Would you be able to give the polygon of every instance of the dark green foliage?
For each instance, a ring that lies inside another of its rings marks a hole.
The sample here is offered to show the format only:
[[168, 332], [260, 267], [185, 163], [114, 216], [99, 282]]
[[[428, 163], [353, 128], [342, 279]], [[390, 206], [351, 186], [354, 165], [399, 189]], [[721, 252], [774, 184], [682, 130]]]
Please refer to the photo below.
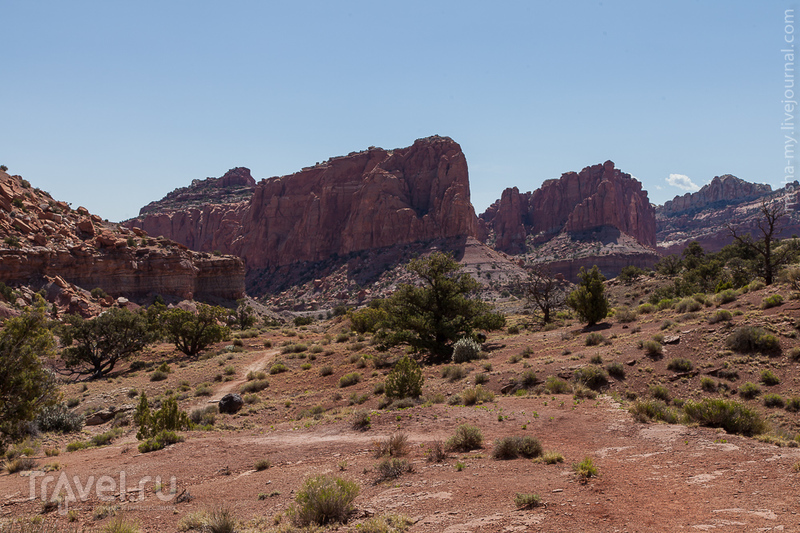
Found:
[[595, 346], [600, 344], [605, 341], [605, 337], [601, 334], [596, 332], [592, 332], [586, 336], [585, 341], [586, 346]]
[[290, 509], [289, 514], [297, 526], [322, 525], [330, 523], [344, 522], [353, 509], [352, 504], [360, 490], [357, 483], [336, 477], [321, 474], [306, 478], [297, 494], [294, 507]]
[[386, 320], [386, 314], [384, 310], [379, 307], [375, 307], [369, 306], [356, 311], [348, 312], [352, 329], [358, 333], [363, 334], [368, 332], [375, 333], [382, 322]]
[[354, 372], [353, 373], [349, 373], [342, 376], [339, 381], [339, 387], [342, 388], [354, 385], [361, 381], [361, 374]]
[[674, 358], [669, 361], [667, 365], [667, 369], [676, 372], [687, 372], [693, 370], [693, 365], [692, 361], [686, 358]]
[[763, 353], [775, 353], [780, 352], [780, 345], [778, 340], [775, 336], [764, 331], [762, 328], [754, 326], [743, 326], [738, 328], [727, 338], [726, 343], [729, 348], [735, 351], [742, 353], [758, 352]]
[[298, 316], [293, 319], [293, 322], [296, 327], [309, 325], [314, 322], [313, 321], [313, 317], [309, 316]]
[[476, 341], [470, 338], [463, 338], [454, 343], [452, 361], [455, 363], [462, 363], [471, 361], [479, 358], [481, 354], [481, 347]]
[[561, 394], [568, 393], [570, 389], [569, 384], [565, 381], [555, 376], [549, 376], [546, 380], [544, 386], [547, 391], [552, 394]]
[[165, 311], [162, 315], [163, 325], [169, 341], [174, 343], [177, 349], [189, 356], [194, 356], [210, 345], [223, 340], [229, 336], [230, 329], [222, 323], [227, 315], [226, 309], [198, 303], [197, 314], [177, 308]]
[[528, 389], [532, 388], [539, 382], [535, 372], [532, 370], [525, 370], [518, 381], [519, 385], [524, 389]]
[[780, 394], [770, 393], [763, 396], [763, 402], [766, 407], [774, 407], [783, 408], [785, 404], [784, 398]]
[[701, 388], [707, 392], [716, 392], [717, 388], [716, 382], [712, 379], [705, 376], [700, 379]]
[[576, 370], [573, 375], [575, 382], [594, 390], [598, 390], [608, 384], [608, 375], [605, 370], [599, 367], [590, 365]]
[[538, 439], [528, 436], [507, 436], [499, 439], [495, 441], [492, 456], [496, 459], [514, 459], [521, 456], [527, 458], [539, 457], [543, 452], [543, 448]]
[[140, 397], [133, 419], [135, 424], [139, 426], [137, 434], [137, 439], [142, 440], [152, 438], [156, 436], [163, 431], [176, 431], [189, 429], [192, 424], [187, 414], [179, 409], [175, 398], [171, 397], [167, 398], [162, 404], [161, 408], [157, 411], [151, 412], [146, 394], [143, 392]]
[[43, 408], [36, 417], [36, 425], [41, 432], [53, 432], [68, 433], [77, 432], [82, 429], [84, 422], [84, 416], [70, 411], [65, 404], [55, 404]]
[[407, 356], [404, 356], [395, 363], [394, 367], [387, 377], [385, 385], [385, 393], [388, 398], [394, 398], [399, 399], [408, 397], [415, 398], [420, 396], [424, 380], [420, 367], [414, 360]]
[[76, 315], [68, 315], [60, 329], [61, 341], [65, 347], [62, 354], [67, 366], [72, 368], [88, 365], [89, 370], [78, 370], [79, 373], [90, 374], [92, 378], [98, 378], [112, 371], [118, 362], [138, 352], [158, 338], [149, 327], [147, 319], [143, 313], [130, 311], [122, 308], [113, 308], [92, 319], [88, 320]]
[[732, 314], [730, 311], [723, 309], [718, 309], [709, 319], [709, 323], [714, 324], [723, 321], [730, 321], [732, 318]]
[[617, 379], [625, 379], [625, 369], [623, 364], [619, 362], [614, 362], [607, 365], [606, 369], [609, 375]]
[[671, 399], [669, 391], [664, 385], [659, 384], [655, 384], [650, 387], [649, 391], [652, 396], [657, 399], [668, 403]]
[[779, 306], [783, 304], [783, 297], [779, 294], [774, 294], [764, 298], [761, 305], [762, 309], [767, 309]]
[[394, 457], [384, 457], [375, 468], [378, 474], [378, 481], [384, 481], [399, 478], [402, 474], [414, 471], [413, 470], [413, 466], [408, 460]]
[[21, 436], [25, 424], [33, 420], [42, 408], [56, 403], [58, 396], [58, 389], [54, 376], [43, 367], [41, 358], [53, 356], [54, 339], [47, 326], [45, 301], [37, 295], [33, 306], [25, 310], [20, 316], [6, 320], [0, 333], [0, 414], [0, 450], [8, 442]]
[[257, 322], [258, 318], [253, 307], [247, 304], [245, 299], [237, 300], [237, 309], [232, 310], [228, 318], [228, 323], [232, 326], [234, 326], [243, 331], [254, 326]]
[[505, 316], [492, 312], [492, 305], [470, 297], [481, 285], [468, 274], [460, 272], [461, 266], [449, 255], [436, 251], [427, 258], [412, 260], [406, 268], [422, 280], [422, 286], [402, 285], [384, 304], [386, 318], [376, 336], [384, 347], [407, 343], [418, 353], [425, 353], [430, 362], [440, 362], [451, 358], [454, 343], [460, 338], [471, 337], [476, 329], [495, 330], [502, 328], [505, 323]]
[[482, 447], [483, 437], [481, 430], [479, 428], [466, 424], [462, 424], [457, 427], [454, 435], [446, 442], [445, 447], [448, 451], [457, 451], [466, 452]]
[[247, 393], [252, 393], [259, 392], [265, 389], [269, 386], [269, 382], [265, 379], [258, 379], [249, 381], [240, 387], [240, 391], [242, 394]]
[[608, 300], [605, 294], [604, 277], [596, 265], [591, 270], [587, 271], [582, 266], [579, 275], [580, 281], [577, 288], [567, 297], [567, 305], [574, 309], [578, 316], [590, 326], [595, 324], [607, 316], [608, 312]]
[[705, 399], [699, 402], [687, 401], [683, 408], [688, 417], [702, 425], [712, 427], [720, 427], [731, 433], [742, 434], [746, 436], [750, 436], [764, 432], [767, 428], [766, 423], [762, 420], [757, 412], [738, 402], [720, 399]]
[[173, 431], [163, 430], [139, 444], [138, 449], [140, 453], [146, 453], [162, 449], [167, 446], [175, 443], [182, 442], [183, 438]]
[[789, 412], [795, 413], [800, 411], [800, 397], [791, 397], [786, 403], [786, 410]]
[[766, 369], [761, 371], [761, 381], [764, 385], [769, 386], [773, 386], [778, 384], [781, 380], [770, 370]]
[[103, 288], [97, 287], [90, 291], [91, 296], [95, 299], [105, 299], [109, 297], [109, 295], [102, 289]]
[[633, 265], [629, 265], [622, 268], [617, 278], [622, 281], [626, 283], [633, 281], [637, 279], [642, 275], [646, 274], [646, 271]]

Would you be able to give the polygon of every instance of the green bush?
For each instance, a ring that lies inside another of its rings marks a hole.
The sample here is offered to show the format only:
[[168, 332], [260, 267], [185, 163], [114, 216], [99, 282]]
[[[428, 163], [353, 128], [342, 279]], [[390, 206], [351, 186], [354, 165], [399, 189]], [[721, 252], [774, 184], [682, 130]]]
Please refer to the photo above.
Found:
[[[179, 409], [175, 397], [170, 397], [163, 401], [159, 411], [151, 412], [146, 394], [143, 392], [140, 397], [140, 400], [133, 417], [134, 423], [138, 425], [137, 439], [141, 440], [153, 438], [165, 432], [172, 432], [187, 429], [191, 426], [191, 422], [187, 414]], [[170, 436], [167, 435], [162, 437], [166, 439]]]
[[762, 383], [767, 386], [772, 386], [776, 385], [780, 383], [780, 379], [769, 369], [764, 369], [766, 370], [762, 370], [760, 378]]
[[413, 471], [413, 466], [408, 460], [395, 457], [384, 457], [378, 464], [376, 467], [379, 482], [398, 478], [405, 473]]
[[745, 399], [750, 399], [754, 398], [761, 393], [761, 389], [758, 385], [751, 382], [745, 382], [739, 389], [739, 396]]
[[476, 385], [475, 387], [466, 389], [459, 395], [462, 404], [467, 406], [494, 401], [495, 396], [493, 392], [485, 389], [480, 385]]
[[532, 370], [525, 370], [522, 374], [518, 382], [521, 387], [525, 389], [531, 389], [539, 382], [535, 372]]
[[627, 308], [621, 308], [616, 311], [614, 316], [619, 323], [627, 323], [634, 322], [637, 318], [637, 314], [636, 310]]
[[285, 372], [288, 370], [285, 364], [281, 362], [276, 362], [270, 367], [269, 374], [274, 375]]
[[593, 461], [590, 457], [585, 457], [582, 462], [574, 463], [572, 466], [573, 470], [582, 481], [585, 481], [592, 477], [596, 477], [599, 475], [599, 471]]
[[780, 394], [770, 393], [764, 395], [763, 400], [763, 404], [767, 407], [776, 407], [783, 408], [785, 404], [784, 398]]
[[726, 289], [716, 294], [715, 298], [718, 305], [721, 305], [735, 301], [737, 297], [737, 292], [731, 289]]
[[659, 384], [654, 384], [649, 389], [650, 395], [657, 399], [668, 403], [670, 400], [670, 394], [668, 388], [663, 385]]
[[140, 443], [138, 449], [140, 453], [146, 453], [162, 449], [169, 445], [180, 442], [184, 439], [173, 431], [163, 430], [152, 437]]
[[453, 451], [468, 452], [482, 447], [483, 437], [481, 430], [479, 428], [466, 424], [462, 424], [457, 427], [454, 435], [449, 438], [445, 444], [445, 448], [449, 451]]
[[197, 314], [177, 308], [164, 311], [161, 315], [161, 323], [168, 339], [183, 353], [190, 356], [194, 356], [212, 344], [228, 338], [230, 331], [228, 327], [223, 325], [228, 314], [227, 309], [201, 304], [197, 305]]
[[672, 358], [667, 365], [667, 369], [676, 372], [687, 372], [693, 370], [693, 365], [692, 361], [686, 358]]
[[466, 337], [458, 340], [454, 345], [453, 349], [452, 362], [458, 364], [471, 361], [480, 358], [481, 354], [481, 348], [479, 344], [471, 338]]
[[537, 507], [542, 505], [540, 495], [533, 493], [516, 493], [513, 500], [514, 504], [517, 509], [527, 509]]
[[240, 387], [240, 393], [244, 394], [247, 393], [254, 393], [259, 392], [265, 389], [269, 386], [268, 380], [264, 379], [258, 379], [247, 382]]
[[151, 382], [155, 382], [165, 380], [168, 378], [168, 374], [160, 370], [156, 370], [151, 374], [150, 379]]
[[415, 398], [420, 396], [424, 382], [424, 378], [421, 370], [418, 364], [408, 356], [405, 356], [400, 359], [395, 364], [391, 372], [387, 375], [385, 386], [385, 393], [388, 398], [394, 398], [399, 399], [408, 397]]
[[329, 365], [326, 365], [321, 367], [319, 371], [321, 377], [322, 376], [328, 376], [333, 374], [334, 372], [333, 367]]
[[741, 434], [747, 436], [763, 433], [767, 428], [766, 423], [762, 420], [757, 412], [738, 402], [721, 399], [705, 399], [699, 402], [687, 401], [683, 408], [688, 417], [702, 425], [710, 427], [720, 427], [729, 433]]
[[653, 304], [649, 303], [643, 303], [645, 304], [641, 304], [638, 308], [638, 313], [641, 314], [649, 314], [654, 312], [655, 311], [655, 307]]
[[564, 394], [569, 392], [570, 388], [569, 384], [565, 381], [555, 376], [549, 376], [546, 380], [544, 386], [546, 391], [551, 394]]
[[366, 307], [359, 310], [350, 312], [349, 315], [352, 329], [360, 334], [369, 333], [375, 333], [377, 330], [381, 321], [385, 320], [387, 314], [381, 308]]
[[84, 416], [70, 411], [65, 404], [57, 404], [50, 406], [46, 406], [40, 411], [35, 420], [36, 425], [39, 430], [43, 432], [53, 432], [68, 433], [77, 432], [82, 429], [84, 422]]
[[677, 423], [679, 418], [675, 411], [664, 402], [659, 400], [645, 401], [637, 401], [630, 407], [629, 411], [636, 420], [642, 422], [647, 422], [651, 420], [661, 421], [672, 424]]
[[681, 313], [694, 312], [698, 311], [702, 308], [702, 304], [693, 298], [687, 297], [679, 301], [675, 306], [676, 310]]
[[775, 336], [764, 331], [762, 328], [754, 326], [743, 326], [738, 328], [727, 338], [726, 343], [731, 350], [742, 353], [758, 352], [763, 353], [767, 353], [780, 352], [780, 345], [778, 340]]
[[787, 400], [786, 405], [786, 410], [789, 412], [795, 413], [800, 411], [800, 397], [792, 397]]
[[661, 343], [655, 340], [647, 340], [642, 343], [643, 350], [644, 349], [646, 354], [651, 357], [657, 357], [661, 355], [663, 350]]
[[527, 436], [506, 436], [495, 441], [492, 456], [496, 459], [514, 459], [520, 456], [527, 458], [531, 458], [541, 456], [543, 452], [542, 446], [539, 440], [533, 437]]
[[585, 341], [586, 346], [594, 346], [598, 345], [602, 343], [607, 339], [601, 334], [596, 332], [592, 332], [586, 336]]
[[599, 367], [592, 365], [577, 369], [574, 373], [574, 379], [576, 382], [594, 390], [598, 390], [608, 384], [608, 375], [605, 370]]
[[353, 509], [352, 503], [358, 495], [360, 489], [357, 483], [337, 477], [321, 474], [308, 477], [304, 481], [296, 496], [295, 503], [290, 509], [288, 513], [297, 526], [324, 525], [330, 523], [344, 522]]
[[349, 373], [342, 376], [339, 381], [338, 386], [341, 388], [343, 388], [357, 384], [361, 381], [361, 374], [356, 372], [352, 372], [354, 373]]
[[216, 415], [218, 411], [218, 406], [214, 405], [210, 405], [205, 407], [196, 409], [190, 413], [189, 417], [193, 424], [201, 426], [209, 426], [214, 424], [216, 419]]
[[626, 374], [624, 365], [619, 362], [614, 362], [607, 365], [606, 369], [609, 375], [617, 379], [624, 379]]
[[730, 311], [723, 309], [718, 309], [709, 319], [709, 323], [713, 324], [724, 321], [728, 321], [732, 320], [732, 314]]
[[608, 300], [605, 294], [604, 277], [596, 265], [591, 270], [587, 271], [582, 266], [578, 275], [580, 279], [578, 286], [567, 298], [567, 304], [575, 311], [578, 316], [590, 326], [595, 324], [607, 316], [608, 312]]
[[442, 368], [441, 373], [441, 377], [447, 379], [452, 382], [458, 381], [466, 377], [468, 373], [466, 369], [459, 365], [449, 365]]
[[700, 379], [701, 388], [707, 392], [714, 392], [717, 390], [717, 386], [716, 382], [712, 379], [705, 376]]
[[774, 294], [764, 298], [761, 305], [761, 309], [767, 309], [779, 306], [783, 304], [783, 297], [779, 294]]

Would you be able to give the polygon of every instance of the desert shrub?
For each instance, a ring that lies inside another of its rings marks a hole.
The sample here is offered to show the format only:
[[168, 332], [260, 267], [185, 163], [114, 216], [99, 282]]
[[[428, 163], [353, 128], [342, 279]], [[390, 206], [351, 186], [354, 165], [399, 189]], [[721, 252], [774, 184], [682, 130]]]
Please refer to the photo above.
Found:
[[122, 433], [122, 428], [116, 428], [106, 432], [95, 435], [91, 437], [90, 441], [92, 445], [98, 447], [107, 445], [111, 443], [115, 438], [119, 437]]
[[469, 374], [466, 368], [460, 365], [448, 365], [443, 367], [441, 371], [441, 377], [447, 379], [452, 382], [460, 380], [464, 378]]
[[481, 347], [476, 341], [468, 337], [460, 339], [454, 344], [453, 349], [452, 362], [458, 364], [471, 361], [480, 358], [481, 352]]
[[521, 387], [525, 389], [531, 389], [539, 382], [535, 372], [532, 370], [527, 370], [522, 373], [518, 382]]
[[763, 404], [767, 407], [776, 407], [783, 408], [785, 404], [785, 400], [781, 395], [773, 393], [769, 393], [764, 395], [763, 400]]
[[4, 463], [4, 468], [9, 474], [13, 474], [19, 472], [32, 470], [36, 468], [37, 464], [34, 458], [28, 457], [15, 457], [15, 458], [6, 460]]
[[609, 375], [617, 379], [625, 379], [625, 369], [623, 364], [619, 362], [614, 362], [606, 365], [606, 370]]
[[256, 462], [254, 466], [254, 467], [256, 471], [262, 471], [270, 468], [271, 466], [271, 461], [268, 459], [261, 459], [257, 461]]
[[520, 456], [528, 458], [538, 457], [542, 454], [543, 450], [542, 446], [538, 439], [528, 436], [507, 436], [499, 439], [495, 441], [492, 456], [496, 459], [513, 459]]
[[650, 395], [657, 399], [668, 403], [670, 400], [670, 394], [668, 388], [663, 385], [659, 384], [655, 384], [650, 387], [649, 390]]
[[140, 453], [146, 453], [162, 449], [169, 445], [180, 442], [184, 439], [173, 431], [163, 430], [154, 436], [140, 443], [138, 449]]
[[177, 308], [166, 311], [161, 314], [161, 321], [169, 341], [174, 343], [177, 349], [190, 356], [194, 356], [212, 344], [228, 338], [230, 331], [228, 327], [223, 324], [228, 313], [226, 309], [203, 304], [199, 304], [197, 308], [197, 314]]
[[589, 457], [585, 457], [581, 462], [575, 463], [572, 466], [573, 470], [581, 481], [585, 481], [592, 477], [597, 477], [599, 474], [598, 468], [594, 465], [593, 460]]
[[338, 387], [343, 388], [354, 385], [360, 382], [362, 377], [360, 373], [354, 372], [353, 373], [349, 373], [342, 376], [339, 380]]
[[709, 323], [713, 324], [724, 321], [730, 321], [732, 318], [732, 314], [730, 311], [723, 309], [718, 309], [709, 319]]
[[408, 397], [415, 398], [421, 394], [424, 382], [424, 378], [421, 370], [418, 364], [408, 356], [404, 356], [395, 363], [394, 367], [387, 376], [385, 386], [385, 393], [388, 398], [395, 398], [399, 399]]
[[378, 395], [384, 394], [385, 392], [385, 382], [376, 382], [373, 387], [373, 394]]
[[761, 389], [758, 385], [751, 382], [745, 382], [739, 389], [739, 396], [745, 399], [750, 399], [754, 398], [761, 393]]
[[695, 299], [690, 297], [686, 297], [681, 300], [675, 304], [675, 309], [681, 313], [694, 312], [698, 311], [702, 308], [702, 304]]
[[168, 374], [160, 370], [156, 370], [151, 374], [150, 379], [151, 382], [155, 382], [165, 380], [168, 378]]
[[541, 462], [544, 462], [546, 464], [555, 464], [564, 462], [564, 457], [562, 453], [555, 451], [548, 451], [543, 453], [541, 457]]
[[269, 372], [272, 376], [273, 375], [281, 373], [286, 372], [288, 369], [284, 363], [280, 362], [275, 362], [275, 363], [271, 365]]
[[130, 521], [121, 516], [116, 516], [100, 530], [100, 533], [139, 533], [140, 531], [139, 527], [136, 522]]
[[[165, 432], [171, 432], [190, 428], [191, 422], [189, 417], [185, 412], [180, 410], [174, 397], [171, 397], [163, 401], [159, 410], [151, 412], [146, 394], [143, 392], [140, 397], [133, 419], [135, 424], [139, 425], [139, 429], [136, 436], [140, 440], [154, 438]], [[170, 437], [170, 435], [162, 435], [161, 440], [166, 442]]]
[[517, 509], [527, 509], [537, 507], [542, 505], [540, 495], [533, 493], [516, 493], [513, 500], [514, 504]]
[[494, 401], [495, 396], [493, 392], [485, 389], [480, 385], [476, 385], [475, 387], [466, 389], [459, 394], [460, 402], [467, 406]]
[[585, 339], [586, 346], [595, 346], [600, 344], [605, 341], [605, 337], [601, 334], [596, 332], [592, 332], [587, 335]]
[[637, 314], [636, 310], [628, 308], [622, 308], [617, 310], [614, 316], [618, 322], [623, 323], [627, 323], [634, 322], [637, 318]]
[[721, 399], [705, 399], [699, 402], [687, 401], [683, 408], [688, 417], [702, 425], [710, 427], [720, 427], [729, 433], [735, 433], [750, 436], [764, 432], [768, 427], [756, 411], [738, 402]]
[[306, 478], [297, 494], [294, 506], [290, 508], [289, 514], [297, 526], [320, 525], [345, 521], [347, 517], [353, 509], [352, 504], [358, 494], [360, 489], [357, 483], [337, 477], [321, 474]]
[[386, 312], [380, 308], [366, 307], [359, 310], [350, 312], [349, 315], [352, 329], [358, 333], [363, 334], [368, 332], [375, 333], [379, 327], [379, 323], [386, 319]]
[[519, 334], [520, 330], [519, 326], [515, 325], [511, 326], [510, 325], [507, 329], [507, 332], [512, 335], [515, 335]]
[[319, 371], [321, 377], [322, 376], [328, 376], [333, 374], [334, 372], [333, 367], [329, 365], [326, 365], [321, 367]]
[[705, 376], [700, 379], [701, 388], [707, 392], [714, 392], [717, 390], [717, 386], [716, 382], [712, 379]]
[[403, 533], [415, 522], [405, 516], [394, 514], [388, 515], [382, 515], [374, 516], [358, 524], [357, 529], [358, 533]]
[[189, 417], [193, 424], [203, 426], [213, 425], [216, 419], [216, 415], [218, 411], [218, 406], [214, 405], [210, 405], [202, 408], [195, 409], [190, 413]]
[[355, 412], [353, 416], [351, 424], [354, 429], [363, 431], [369, 429], [371, 426], [371, 419], [369, 411], [365, 410], [361, 410]]
[[109, 297], [109, 295], [101, 288], [100, 287], [96, 287], [90, 291], [92, 298], [97, 299], [105, 299]]
[[579, 317], [589, 325], [593, 325], [607, 316], [608, 312], [608, 300], [605, 294], [605, 288], [604, 284], [605, 278], [595, 264], [591, 270], [587, 271], [582, 266], [578, 275], [580, 280], [576, 289], [570, 293], [566, 301], [567, 305], [573, 309]]
[[730, 289], [726, 289], [716, 294], [715, 298], [718, 305], [722, 305], [736, 300], [737, 296], [736, 291]]
[[446, 450], [466, 452], [482, 447], [483, 437], [481, 430], [477, 427], [466, 424], [461, 424], [456, 429], [455, 434], [448, 439], [445, 445]]
[[296, 316], [293, 320], [294, 327], [306, 326], [312, 324], [314, 320], [312, 316]]
[[661, 343], [655, 340], [647, 340], [642, 343], [642, 347], [647, 355], [651, 357], [657, 357], [661, 355], [663, 350]]
[[485, 374], [481, 373], [475, 375], [474, 381], [476, 385], [482, 384], [487, 382], [489, 381], [489, 377]]
[[597, 397], [597, 393], [593, 390], [581, 384], [576, 384], [573, 388], [573, 398], [577, 400], [578, 399], [593, 399]]
[[437, 440], [432, 443], [426, 450], [425, 455], [427, 462], [434, 462], [438, 463], [443, 461], [447, 458], [447, 454], [444, 446], [442, 442]]
[[269, 386], [268, 380], [264, 379], [258, 379], [253, 381], [249, 381], [245, 383], [240, 387], [240, 391], [242, 394], [249, 393], [254, 393], [259, 392], [265, 389]]
[[41, 432], [53, 432], [68, 433], [77, 432], [82, 429], [84, 422], [84, 416], [70, 411], [65, 404], [58, 404], [42, 408], [35, 420], [36, 425]]
[[782, 305], [783, 301], [783, 297], [779, 294], [774, 294], [764, 298], [762, 301], [761, 308], [763, 309], [767, 309], [778, 306]]
[[786, 410], [790, 412], [795, 413], [800, 411], [800, 397], [792, 397], [787, 400], [786, 405]]
[[780, 383], [780, 379], [769, 369], [764, 369], [761, 373], [760, 379], [763, 384], [767, 386], [772, 386], [776, 385]]
[[408, 450], [408, 436], [404, 433], [396, 433], [384, 440], [375, 441], [373, 445], [373, 451], [376, 458], [380, 458], [386, 456], [401, 457], [407, 454]]
[[379, 482], [387, 480], [396, 479], [405, 473], [412, 472], [413, 470], [413, 465], [406, 459], [402, 459], [394, 457], [385, 457], [380, 461], [376, 467]]
[[687, 372], [693, 370], [693, 365], [692, 361], [686, 358], [674, 358], [669, 361], [667, 365], [667, 369], [676, 372]]
[[638, 306], [638, 313], [641, 314], [649, 314], [654, 312], [655, 311], [655, 307], [653, 304], [649, 303], [645, 303]]
[[758, 279], [751, 281], [747, 287], [749, 292], [751, 292], [763, 289], [766, 285], [765, 282], [759, 279]]
[[596, 390], [600, 389], [608, 383], [608, 375], [605, 370], [599, 367], [592, 365], [577, 369], [574, 373], [574, 380], [578, 383], [583, 385], [591, 389]]
[[662, 421], [667, 423], [674, 424], [678, 422], [678, 416], [673, 408], [668, 407], [665, 402], [658, 400], [650, 401], [637, 401], [630, 407], [629, 411], [636, 420], [642, 422], [646, 422], [651, 420]]
[[213, 394], [213, 390], [209, 384], [205, 383], [198, 385], [194, 392], [195, 396], [210, 396]]
[[564, 394], [569, 392], [570, 388], [569, 384], [565, 381], [555, 376], [549, 376], [546, 380], [544, 386], [546, 391], [552, 394]]
[[660, 328], [662, 331], [670, 328], [675, 325], [675, 322], [671, 320], [667, 319], [668, 320], [664, 320], [660, 326]]
[[789, 359], [793, 361], [800, 361], [800, 346], [794, 346], [789, 352]]

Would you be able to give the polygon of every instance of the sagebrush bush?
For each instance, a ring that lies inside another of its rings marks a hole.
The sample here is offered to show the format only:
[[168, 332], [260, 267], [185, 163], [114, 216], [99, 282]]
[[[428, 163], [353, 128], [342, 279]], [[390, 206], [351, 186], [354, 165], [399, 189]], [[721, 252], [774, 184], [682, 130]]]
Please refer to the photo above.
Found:
[[285, 364], [281, 362], [276, 362], [270, 367], [269, 374], [274, 375], [285, 372], [288, 370]]
[[784, 398], [780, 394], [770, 393], [764, 395], [763, 400], [763, 404], [767, 407], [776, 407], [783, 408], [785, 404]]
[[532, 370], [524, 370], [518, 382], [521, 387], [525, 389], [529, 389], [532, 388], [539, 382], [535, 372]]
[[674, 358], [669, 361], [667, 365], [667, 369], [676, 372], [687, 372], [693, 370], [693, 365], [692, 361], [686, 358]]
[[800, 411], [800, 397], [792, 397], [787, 400], [786, 405], [786, 410], [789, 412], [795, 413]]
[[599, 345], [605, 341], [605, 337], [601, 334], [596, 332], [592, 332], [587, 335], [585, 339], [585, 346], [592, 346]]
[[484, 388], [480, 385], [476, 385], [475, 387], [466, 389], [459, 394], [460, 402], [467, 406], [494, 401], [495, 396], [493, 392]]
[[745, 399], [750, 399], [754, 398], [761, 393], [761, 389], [758, 385], [751, 382], [745, 382], [739, 389], [739, 396]]
[[707, 399], [697, 402], [688, 400], [683, 407], [684, 411], [688, 417], [702, 425], [710, 427], [720, 427], [729, 433], [735, 433], [750, 436], [762, 433], [767, 430], [767, 425], [761, 418], [758, 412], [738, 402], [721, 399]]
[[42, 409], [35, 420], [36, 425], [41, 432], [53, 432], [68, 433], [77, 432], [82, 429], [84, 422], [84, 416], [70, 411], [65, 404], [56, 404], [58, 405], [47, 406]]
[[765, 353], [780, 352], [780, 345], [778, 339], [773, 335], [768, 333], [759, 327], [753, 326], [743, 326], [738, 328], [727, 338], [726, 342], [728, 347], [733, 350], [742, 353], [758, 352]]
[[477, 427], [466, 424], [462, 424], [457, 427], [454, 435], [450, 437], [446, 443], [446, 450], [455, 451], [467, 452], [482, 447], [483, 437], [481, 430]]
[[737, 296], [736, 291], [730, 289], [726, 289], [716, 294], [715, 298], [718, 305], [722, 305], [726, 303], [729, 303], [736, 300]]
[[709, 392], [715, 392], [717, 389], [717, 385], [715, 381], [709, 377], [703, 376], [700, 381], [701, 387], [704, 391]]
[[776, 385], [780, 383], [780, 379], [769, 369], [764, 369], [761, 373], [760, 379], [763, 384], [767, 386], [772, 386]]
[[321, 367], [319, 371], [321, 377], [322, 376], [328, 376], [333, 374], [334, 372], [333, 367], [329, 365], [326, 365]]
[[593, 461], [590, 457], [585, 457], [583, 461], [573, 464], [572, 467], [578, 477], [581, 481], [585, 481], [592, 477], [596, 477], [599, 475], [599, 471]]
[[380, 461], [376, 467], [376, 469], [378, 476], [378, 481], [381, 481], [395, 479], [406, 473], [413, 471], [413, 465], [406, 459], [402, 459], [394, 457], [385, 457]]
[[306, 478], [297, 494], [294, 506], [290, 508], [288, 514], [298, 526], [317, 525], [324, 525], [329, 523], [344, 522], [353, 509], [352, 504], [361, 489], [357, 483], [337, 477], [321, 474]]
[[617, 379], [624, 379], [626, 374], [624, 365], [619, 362], [610, 363], [606, 366], [606, 370], [609, 375]]
[[514, 505], [519, 509], [524, 509], [537, 507], [541, 505], [541, 499], [539, 495], [534, 493], [516, 493], [514, 497]]
[[623, 323], [627, 323], [634, 322], [637, 318], [637, 314], [636, 310], [628, 308], [622, 308], [617, 310], [614, 316], [618, 322]]
[[589, 365], [578, 369], [574, 373], [574, 380], [578, 383], [583, 385], [591, 389], [597, 390], [608, 384], [608, 375], [604, 369], [596, 366]]
[[779, 306], [783, 304], [783, 297], [779, 294], [774, 294], [764, 298], [762, 301], [761, 308], [766, 309]]
[[732, 313], [725, 309], [718, 309], [709, 319], [709, 323], [713, 324], [724, 321], [728, 321], [732, 320]]
[[643, 303], [645, 304], [641, 304], [638, 308], [638, 313], [641, 314], [649, 314], [654, 312], [655, 311], [655, 307], [653, 304], [649, 303]]
[[373, 451], [376, 458], [380, 458], [386, 456], [401, 457], [407, 454], [408, 450], [408, 439], [406, 433], [396, 433], [384, 440], [375, 441], [373, 445]]
[[655, 384], [650, 387], [649, 391], [652, 396], [657, 399], [668, 403], [671, 400], [669, 391], [667, 387], [661, 384]]
[[385, 393], [388, 398], [394, 398], [398, 399], [407, 398], [416, 398], [420, 396], [424, 382], [424, 377], [422, 371], [417, 362], [405, 355], [395, 363], [394, 367], [387, 376], [385, 384]]
[[492, 456], [496, 459], [513, 459], [521, 456], [527, 458], [537, 457], [542, 455], [543, 449], [539, 440], [533, 437], [527, 436], [506, 436], [495, 441]]
[[344, 375], [339, 379], [338, 386], [341, 388], [343, 388], [354, 385], [360, 382], [362, 378], [361, 374], [356, 372], [352, 372], [354, 373], [349, 373]]
[[549, 376], [546, 380], [544, 386], [546, 391], [552, 394], [564, 394], [570, 392], [570, 388], [569, 384], [565, 381], [555, 376]]
[[452, 382], [460, 380], [464, 378], [468, 375], [468, 371], [464, 367], [460, 365], [448, 365], [443, 367], [441, 371], [441, 377], [447, 379]]
[[371, 427], [371, 421], [370, 412], [366, 410], [361, 410], [354, 413], [352, 421], [352, 427], [357, 430], [365, 431]]
[[204, 426], [213, 425], [216, 419], [216, 415], [218, 411], [218, 406], [214, 405], [210, 405], [202, 408], [195, 409], [190, 413], [189, 417], [192, 422], [197, 425]]
[[452, 362], [458, 364], [471, 361], [479, 358], [481, 354], [481, 347], [476, 341], [468, 337], [460, 339], [455, 343], [453, 347]]
[[686, 297], [681, 300], [674, 305], [675, 309], [681, 313], [694, 312], [698, 311], [702, 308], [702, 304], [695, 299], [691, 297]]
[[249, 381], [245, 383], [240, 387], [240, 391], [242, 394], [249, 393], [254, 393], [259, 392], [265, 389], [269, 386], [268, 380], [264, 379], [259, 379], [257, 380]]
[[652, 357], [656, 357], [661, 355], [663, 350], [661, 343], [655, 340], [647, 340], [642, 343], [642, 347], [647, 355]]

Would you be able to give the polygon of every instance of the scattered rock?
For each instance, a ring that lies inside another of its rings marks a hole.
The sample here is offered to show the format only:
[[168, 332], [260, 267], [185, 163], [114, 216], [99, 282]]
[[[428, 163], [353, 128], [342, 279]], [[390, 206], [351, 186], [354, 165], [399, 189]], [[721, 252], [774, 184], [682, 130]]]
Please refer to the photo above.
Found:
[[233, 393], [229, 393], [222, 397], [219, 402], [219, 413], [225, 413], [232, 414], [237, 412], [243, 407], [244, 403], [243, 399], [239, 394]]

